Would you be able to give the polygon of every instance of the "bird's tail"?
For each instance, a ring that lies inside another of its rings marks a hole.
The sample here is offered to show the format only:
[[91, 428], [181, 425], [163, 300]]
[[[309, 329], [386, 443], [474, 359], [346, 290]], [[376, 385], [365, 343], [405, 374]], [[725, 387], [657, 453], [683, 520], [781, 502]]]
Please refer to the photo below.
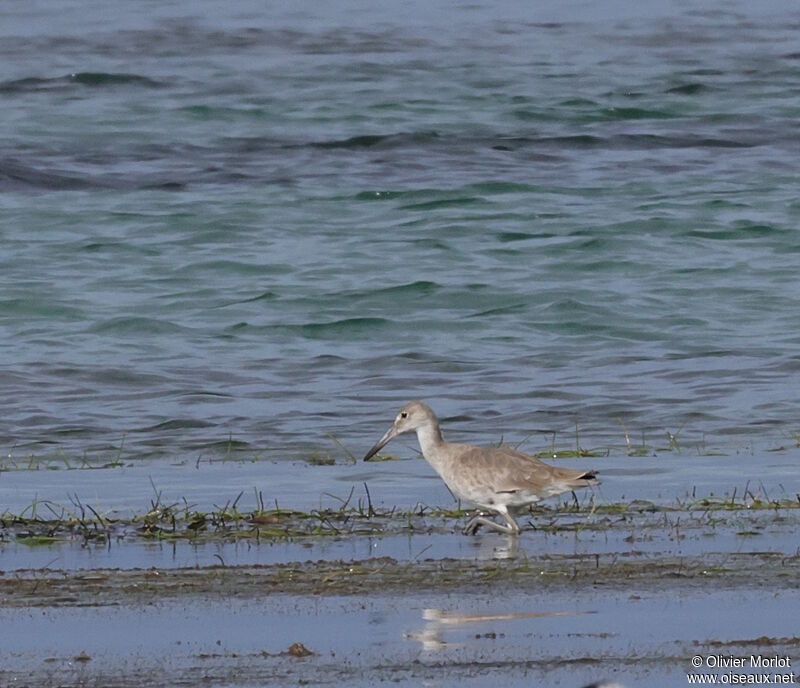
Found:
[[580, 488], [597, 485], [602, 484], [596, 477], [596, 472], [592, 470], [588, 471], [577, 471], [569, 469], [561, 469], [562, 473], [560, 477], [564, 485], [570, 489]]

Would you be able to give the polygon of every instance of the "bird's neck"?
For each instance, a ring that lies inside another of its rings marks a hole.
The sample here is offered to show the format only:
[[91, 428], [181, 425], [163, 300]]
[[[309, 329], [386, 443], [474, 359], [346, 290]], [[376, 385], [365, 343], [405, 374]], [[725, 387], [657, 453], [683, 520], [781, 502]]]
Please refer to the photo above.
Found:
[[430, 423], [417, 428], [416, 432], [422, 453], [426, 460], [435, 465], [439, 451], [445, 444], [441, 431], [437, 423]]

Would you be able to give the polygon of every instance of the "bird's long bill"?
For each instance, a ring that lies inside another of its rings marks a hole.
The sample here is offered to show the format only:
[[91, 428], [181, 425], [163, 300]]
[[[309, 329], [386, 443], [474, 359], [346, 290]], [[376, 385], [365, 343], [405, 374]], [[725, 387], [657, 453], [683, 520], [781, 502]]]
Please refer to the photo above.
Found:
[[368, 461], [393, 438], [398, 434], [394, 424], [369, 451], [368, 451], [363, 460]]

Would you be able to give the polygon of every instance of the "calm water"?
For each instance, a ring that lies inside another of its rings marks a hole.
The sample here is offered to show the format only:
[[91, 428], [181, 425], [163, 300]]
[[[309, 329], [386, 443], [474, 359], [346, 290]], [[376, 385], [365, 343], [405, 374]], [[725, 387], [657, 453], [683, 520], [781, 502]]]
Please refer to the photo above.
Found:
[[[693, 654], [712, 655], [721, 644], [749, 662], [750, 654], [776, 655], [794, 647], [786, 641], [796, 629], [795, 617], [786, 613], [794, 591], [749, 591], [753, 611], [744, 616], [740, 591], [680, 592], [670, 589], [633, 595], [629, 591], [549, 590], [546, 597], [534, 591], [443, 595], [405, 593], [376, 597], [297, 596], [285, 595], [252, 599], [231, 594], [223, 599], [167, 599], [138, 608], [130, 605], [35, 608], [0, 607], [0, 619], [15, 630], [4, 644], [4, 676], [10, 685], [138, 685], [144, 681], [157, 685], [201, 686], [322, 685], [369, 687], [377, 685], [481, 688], [496, 683], [515, 688], [539, 685], [579, 688], [604, 677], [638, 688], [682, 687]], [[300, 637], [316, 654], [300, 662], [279, 655]], [[779, 639], [774, 645], [744, 640], [741, 633]], [[92, 657], [90, 662], [70, 661], [83, 651]]]
[[[800, 18], [793, 3], [583, 3], [470, 2], [441, 11], [426, 2], [261, 3], [175, 2], [115, 4], [78, 0], [68, 3], [5, 3], [0, 28], [0, 242], [0, 445], [7, 456], [116, 456], [187, 459], [224, 454], [229, 443], [250, 455], [284, 458], [315, 450], [344, 455], [329, 433], [358, 454], [370, 446], [408, 398], [425, 398], [447, 419], [451, 437], [520, 438], [535, 430], [556, 430], [570, 447], [577, 418], [584, 447], [623, 442], [619, 416], [637, 440], [679, 430], [684, 442], [777, 442], [796, 429], [800, 341], [798, 160], [800, 156]], [[530, 440], [533, 447], [552, 441], [543, 435]]]

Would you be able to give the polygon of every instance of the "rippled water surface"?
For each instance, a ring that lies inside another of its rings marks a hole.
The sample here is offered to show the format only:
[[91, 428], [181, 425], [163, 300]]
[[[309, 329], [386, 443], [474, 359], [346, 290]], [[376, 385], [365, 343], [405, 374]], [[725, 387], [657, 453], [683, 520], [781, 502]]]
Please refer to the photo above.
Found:
[[330, 435], [357, 454], [373, 444], [402, 401], [425, 397], [447, 421], [452, 435], [491, 441], [553, 430], [573, 444], [576, 420], [586, 445], [623, 444], [620, 418], [635, 437], [680, 431], [685, 442], [777, 442], [798, 428], [796, 408], [800, 335], [798, 158], [800, 154], [800, 22], [792, 3], [470, 3], [441, 10], [428, 3], [211, 3], [156, 2], [121, 5], [75, 0], [55, 10], [45, 2], [8, 5], [0, 31], [0, 97], [4, 109], [0, 147], [0, 441], [5, 455], [184, 459], [238, 452], [279, 460], [318, 451], [344, 455]]

